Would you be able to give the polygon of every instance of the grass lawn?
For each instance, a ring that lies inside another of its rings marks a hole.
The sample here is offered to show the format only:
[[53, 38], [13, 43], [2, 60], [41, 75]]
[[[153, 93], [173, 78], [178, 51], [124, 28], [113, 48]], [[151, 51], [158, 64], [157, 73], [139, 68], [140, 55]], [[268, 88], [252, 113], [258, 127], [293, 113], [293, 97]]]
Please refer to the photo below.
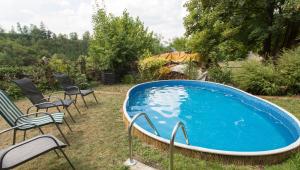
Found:
[[[128, 169], [121, 164], [128, 158], [128, 145], [127, 134], [120, 111], [124, 99], [127, 91], [132, 86], [128, 85], [115, 85], [111, 86], [100, 86], [96, 88], [97, 92], [97, 96], [100, 102], [100, 105], [95, 104], [92, 96], [87, 97], [90, 108], [86, 109], [80, 99], [78, 104], [83, 115], [79, 115], [74, 109], [71, 110], [77, 123], [73, 123], [68, 119], [74, 132], [70, 132], [65, 126], [62, 126], [65, 133], [71, 144], [65, 151], [77, 169]], [[290, 170], [295, 169], [300, 169], [300, 152], [281, 164], [270, 166], [249, 166], [227, 165], [220, 162], [206, 161], [187, 157], [180, 154], [175, 154], [174, 169], [235, 169], [285, 169]], [[146, 164], [151, 165], [160, 169], [168, 169], [168, 152], [158, 150], [135, 139], [134, 142], [134, 154], [135, 158], [140, 160]], [[67, 169], [70, 167], [63, 158], [58, 159], [53, 151], [19, 167], [18, 169]], [[289, 111], [300, 119], [300, 98], [276, 97], [264, 97], [264, 98], [281, 106]], [[12, 141], [12, 133], [1, 135], [1, 148]], [[22, 99], [16, 102], [19, 107], [24, 111], [30, 104], [27, 99]], [[43, 128], [45, 132], [53, 133], [54, 135], [58, 135], [58, 131], [51, 126]], [[1, 117], [0, 122], [0, 130], [8, 127]], [[38, 132], [34, 130], [28, 133], [29, 137], [35, 136]], [[21, 139], [22, 133], [19, 133], [18, 139]]]

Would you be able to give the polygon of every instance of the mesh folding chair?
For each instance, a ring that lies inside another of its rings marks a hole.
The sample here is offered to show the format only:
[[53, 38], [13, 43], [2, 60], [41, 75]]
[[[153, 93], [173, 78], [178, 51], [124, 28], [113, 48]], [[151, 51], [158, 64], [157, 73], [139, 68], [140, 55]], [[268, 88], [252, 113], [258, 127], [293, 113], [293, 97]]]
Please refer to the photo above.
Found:
[[89, 108], [88, 107], [84, 98], [86, 96], [90, 94], [92, 94], [93, 95], [96, 102], [98, 103], [98, 101], [95, 95], [94, 90], [90, 89], [82, 90], [77, 86], [75, 86], [75, 84], [70, 78], [70, 77], [65, 74], [61, 73], [57, 73], [55, 74], [54, 75], [55, 79], [58, 81], [61, 87], [65, 92], [64, 95], [64, 100], [68, 95], [71, 100], [71, 96], [75, 95], [75, 103], [77, 100], [77, 96], [80, 95], [83, 100], [84, 103], [87, 108]]
[[[11, 146], [7, 148], [3, 149], [0, 150], [0, 169], [2, 170], [6, 170], [14, 168], [41, 155], [51, 151], [54, 151], [59, 157], [59, 155], [56, 150], [59, 150], [70, 165], [72, 169], [76, 169], [75, 168], [63, 150], [67, 145], [62, 142], [53, 136], [51, 135], [45, 135], [43, 134], [14, 145]], [[0, 132], [0, 135], [6, 132], [17, 129], [21, 128], [23, 126], [27, 126], [31, 124], [20, 124], [20, 125], [4, 130]]]
[[[50, 114], [45, 112], [39, 112], [24, 114], [23, 113], [7, 96], [1, 89], [0, 91], [0, 114], [8, 124], [12, 127], [16, 126], [18, 127], [14, 128], [13, 139], [13, 144], [15, 144], [16, 140], [16, 135], [18, 130], [24, 132], [23, 140], [25, 140], [26, 135], [26, 131], [32, 129], [36, 128], [37, 125], [39, 127], [44, 126], [50, 124], [54, 124], [64, 139], [67, 144], [69, 145], [69, 143], [67, 139], [58, 125], [64, 122], [65, 122], [69, 129], [72, 131], [70, 127], [64, 119], [64, 113], [59, 112]], [[18, 125], [22, 124], [27, 124], [23, 126], [18, 126]]]
[[[80, 112], [75, 103], [75, 100], [69, 99], [65, 99], [63, 100], [55, 96], [52, 96], [53, 94], [47, 97], [44, 97], [44, 96], [37, 88], [34, 84], [31, 79], [27, 78], [23, 78], [21, 79], [12, 81], [15, 82], [17, 84], [22, 91], [25, 96], [30, 100], [33, 105], [34, 106], [29, 107], [27, 113], [31, 108], [36, 107], [37, 111], [39, 111], [41, 109], [46, 109], [47, 112], [49, 108], [51, 108], [55, 107], [60, 112], [59, 106], [60, 107], [61, 106], [66, 110], [73, 122], [75, 122], [74, 118], [73, 117], [68, 108], [73, 104], [80, 115]], [[52, 99], [54, 99], [54, 101], [49, 101]]]

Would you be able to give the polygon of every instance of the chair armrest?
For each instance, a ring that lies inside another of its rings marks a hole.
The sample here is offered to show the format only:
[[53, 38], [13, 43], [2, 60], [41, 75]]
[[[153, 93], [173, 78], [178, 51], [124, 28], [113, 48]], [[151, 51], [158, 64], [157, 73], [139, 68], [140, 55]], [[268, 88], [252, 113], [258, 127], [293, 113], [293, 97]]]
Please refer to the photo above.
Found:
[[18, 121], [22, 118], [32, 116], [30, 115], [34, 115], [43, 114], [49, 116], [56, 125], [56, 122], [54, 118], [51, 114], [44, 112], [35, 112], [33, 113], [32, 113], [18, 117], [15, 121], [14, 124], [17, 125]]
[[25, 124], [21, 124], [7, 129], [1, 131], [0, 134], [2, 134], [10, 131], [23, 126], [26, 125], [32, 125], [38, 127], [40, 127], [38, 125], [31, 123], [23, 123]]
[[27, 109], [26, 114], [28, 114], [30, 110], [34, 107], [38, 107], [40, 105], [45, 104], [49, 104], [55, 106], [57, 105], [55, 105], [51, 102], [43, 102], [41, 103], [35, 104], [31, 106]]

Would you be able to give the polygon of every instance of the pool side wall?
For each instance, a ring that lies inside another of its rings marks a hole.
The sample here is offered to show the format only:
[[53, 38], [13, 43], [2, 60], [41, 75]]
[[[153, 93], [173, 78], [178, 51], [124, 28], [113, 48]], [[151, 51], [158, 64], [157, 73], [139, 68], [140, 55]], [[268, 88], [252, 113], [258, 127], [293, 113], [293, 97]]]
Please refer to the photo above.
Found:
[[[287, 147], [276, 150], [263, 152], [256, 154], [253, 152], [242, 153], [213, 150], [203, 148], [199, 149], [198, 148], [192, 149], [193, 147], [186, 145], [175, 143], [176, 150], [183, 154], [188, 156], [193, 157], [204, 159], [211, 160], [223, 161], [227, 163], [244, 164], [274, 164], [279, 163], [286, 159], [293, 153], [300, 151], [299, 144], [300, 140], [298, 137], [298, 140]], [[288, 128], [293, 131], [299, 133], [299, 129], [295, 129], [295, 127], [299, 127], [300, 124], [296, 117], [295, 117], [282, 108], [267, 101], [240, 90], [233, 87], [228, 86], [216, 83], [208, 82], [203, 82], [205, 87], [205, 85], [222, 87], [221, 91], [232, 90], [234, 95], [240, 97], [244, 100], [248, 102], [252, 102], [256, 104], [256, 106], [263, 107], [272, 106], [270, 112], [276, 112], [280, 111], [278, 116], [285, 122], [283, 123], [292, 124]], [[161, 137], [155, 136], [142, 129], [140, 126], [134, 125], [133, 131], [133, 135], [137, 137], [143, 141], [157, 148], [167, 151], [169, 147], [169, 141], [165, 139], [161, 139]], [[150, 82], [137, 85], [131, 88], [128, 92], [125, 100], [123, 106], [123, 119], [127, 128], [130, 122], [130, 118], [126, 110], [127, 101], [128, 101], [131, 91], [140, 88], [142, 84], [142, 86], [151, 86], [152, 83], [162, 83], [166, 82], [171, 83], [177, 83], [173, 80], [162, 81]], [[200, 81], [194, 81], [184, 80], [185, 84], [187, 82], [192, 84], [202, 82]], [[284, 111], [284, 114], [280, 113]]]
[[[270, 155], [256, 156], [238, 156], [226, 155], [216, 154], [198, 151], [175, 146], [176, 150], [182, 154], [190, 157], [203, 159], [211, 161], [213, 160], [217, 161], [221, 161], [225, 163], [233, 164], [250, 165], [259, 165], [276, 164], [281, 162], [285, 160], [292, 154], [300, 151], [300, 147], [294, 149], [289, 151], [277, 154]], [[138, 138], [144, 142], [155, 147], [156, 148], [160, 149], [160, 150], [168, 152], [169, 147], [169, 143], [162, 142], [156, 139], [151, 137], [140, 131], [137, 128], [133, 127], [133, 136], [137, 137]], [[122, 113], [123, 120], [125, 124], [126, 130], [128, 127], [130, 122], [129, 121], [126, 116]]]

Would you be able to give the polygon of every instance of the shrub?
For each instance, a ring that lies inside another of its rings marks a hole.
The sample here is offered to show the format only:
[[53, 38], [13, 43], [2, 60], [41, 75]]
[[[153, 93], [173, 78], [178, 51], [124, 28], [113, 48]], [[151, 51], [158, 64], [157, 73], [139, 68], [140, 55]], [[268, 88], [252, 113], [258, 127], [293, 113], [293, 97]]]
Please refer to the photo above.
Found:
[[282, 84], [285, 88], [287, 93], [296, 94], [300, 92], [300, 46], [293, 50], [284, 51], [280, 57], [277, 64], [278, 64], [277, 67], [282, 78]]
[[10, 84], [6, 90], [7, 94], [8, 92], [9, 97], [13, 98], [14, 99], [20, 98], [23, 94], [22, 95], [21, 89], [14, 84], [12, 83], [10, 83]]
[[145, 81], [155, 80], [159, 78], [160, 74], [160, 70], [164, 64], [165, 65], [167, 62], [167, 60], [162, 58], [153, 57], [149, 57], [144, 59], [143, 59], [138, 62], [138, 66], [140, 74], [142, 80]]
[[188, 79], [194, 80], [192, 79], [197, 79], [199, 73], [198, 72], [198, 68], [199, 68], [196, 63], [195, 63], [191, 61], [187, 62], [184, 72], [185, 75], [187, 75]]
[[122, 83], [128, 84], [132, 84], [136, 82], [136, 77], [134, 75], [130, 74], [125, 74], [127, 75], [124, 75], [122, 79]]
[[166, 77], [171, 71], [172, 70], [168, 67], [161, 67], [159, 70], [159, 79], [162, 79]]
[[0, 89], [6, 91], [10, 97], [11, 97], [14, 99], [19, 98], [22, 94], [20, 90], [12, 81], [13, 80], [20, 78], [24, 76], [24, 74], [27, 74], [29, 69], [26, 67], [9, 67], [11, 66], [5, 67], [4, 66], [0, 68]]
[[55, 54], [50, 58], [49, 65], [53, 71], [54, 70], [56, 72], [63, 72], [61, 73], [67, 72], [68, 68], [68, 64], [67, 63], [63, 58], [63, 56], [56, 54]]
[[281, 93], [280, 82], [280, 76], [277, 72], [273, 64], [265, 64], [265, 65], [257, 61], [248, 61], [244, 63], [243, 63], [241, 68], [235, 72], [233, 76], [234, 82], [238, 87], [242, 89], [251, 93], [265, 95], [277, 95]]
[[210, 81], [212, 81], [225, 84], [232, 84], [232, 74], [231, 70], [226, 68], [222, 68], [218, 66], [213, 66], [208, 69], [208, 76]]
[[85, 89], [89, 87], [90, 85], [88, 82], [85, 74], [82, 74], [78, 72], [75, 76], [75, 79], [73, 76], [76, 85], [80, 87], [81, 89]]

